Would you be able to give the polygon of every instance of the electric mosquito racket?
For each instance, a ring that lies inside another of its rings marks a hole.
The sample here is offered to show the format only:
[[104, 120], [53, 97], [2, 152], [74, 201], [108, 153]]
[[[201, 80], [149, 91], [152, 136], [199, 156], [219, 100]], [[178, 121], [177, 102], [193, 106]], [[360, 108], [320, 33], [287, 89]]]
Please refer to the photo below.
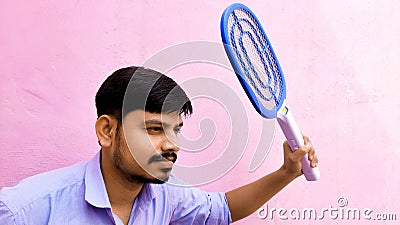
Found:
[[[249, 8], [239, 3], [235, 3], [227, 8], [223, 13], [220, 25], [222, 39], [226, 52], [234, 70], [241, 84], [252, 104], [261, 116], [271, 119], [276, 118], [292, 150], [295, 151], [305, 144], [301, 133], [286, 103], [286, 87], [283, 73], [276, 56], [268, 39], [266, 34], [257, 18]], [[308, 181], [314, 181], [319, 179], [320, 173], [318, 167], [312, 168], [306, 154], [302, 159], [302, 171]]]

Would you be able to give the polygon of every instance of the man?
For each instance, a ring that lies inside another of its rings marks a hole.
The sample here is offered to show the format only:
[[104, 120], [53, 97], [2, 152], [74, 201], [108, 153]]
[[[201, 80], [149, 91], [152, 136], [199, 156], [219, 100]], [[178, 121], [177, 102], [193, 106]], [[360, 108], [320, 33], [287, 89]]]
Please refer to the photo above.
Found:
[[308, 153], [312, 168], [319, 162], [308, 138], [304, 137], [306, 145], [292, 153], [288, 144], [284, 142], [284, 163], [278, 170], [252, 183], [226, 193], [209, 193], [193, 188], [184, 188], [164, 183], [169, 179], [172, 167], [176, 159], [179, 148], [177, 144], [178, 133], [183, 125], [181, 117], [192, 114], [192, 105], [185, 93], [172, 79], [155, 71], [139, 67], [128, 67], [116, 71], [104, 81], [96, 95], [96, 103], [98, 118], [95, 125], [96, 132], [101, 150], [92, 160], [28, 178], [11, 187], [3, 188], [0, 192], [0, 224], [158, 224], [228, 224], [246, 217], [256, 210], [294, 179], [301, 175], [301, 157]]

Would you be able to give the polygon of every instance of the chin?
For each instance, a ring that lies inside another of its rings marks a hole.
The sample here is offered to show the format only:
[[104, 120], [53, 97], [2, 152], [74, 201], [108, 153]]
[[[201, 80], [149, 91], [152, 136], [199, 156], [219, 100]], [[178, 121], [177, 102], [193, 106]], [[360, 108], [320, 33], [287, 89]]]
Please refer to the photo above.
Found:
[[168, 180], [163, 180], [155, 179], [151, 182], [148, 183], [159, 184], [163, 184]]
[[170, 176], [170, 174], [169, 172], [165, 173], [166, 172], [161, 172], [160, 174], [156, 174], [147, 176], [145, 177], [140, 177], [138, 180], [136, 176], [136, 178], [139, 182], [144, 183], [162, 184], [168, 181]]
[[155, 183], [161, 184], [166, 182], [168, 181], [170, 176], [169, 177], [169, 173], [168, 175], [159, 176], [159, 177], [154, 179], [155, 181]]
[[168, 170], [158, 170], [157, 172], [151, 173], [148, 172], [147, 175], [141, 175], [133, 174], [123, 173], [127, 179], [128, 180], [131, 182], [136, 183], [140, 183], [144, 184], [147, 183], [162, 184], [168, 181], [170, 176], [170, 169]]

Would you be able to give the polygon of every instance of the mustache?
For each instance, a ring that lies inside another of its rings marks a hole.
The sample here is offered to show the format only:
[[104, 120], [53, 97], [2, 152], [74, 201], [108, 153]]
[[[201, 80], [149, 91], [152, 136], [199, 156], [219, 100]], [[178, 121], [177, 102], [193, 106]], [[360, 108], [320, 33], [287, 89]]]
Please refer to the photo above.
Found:
[[152, 156], [149, 160], [148, 162], [149, 164], [155, 162], [164, 160], [168, 160], [169, 157], [173, 157], [172, 163], [173, 162], [174, 164], [177, 159], [177, 154], [174, 152], [165, 152], [161, 154], [157, 153]]

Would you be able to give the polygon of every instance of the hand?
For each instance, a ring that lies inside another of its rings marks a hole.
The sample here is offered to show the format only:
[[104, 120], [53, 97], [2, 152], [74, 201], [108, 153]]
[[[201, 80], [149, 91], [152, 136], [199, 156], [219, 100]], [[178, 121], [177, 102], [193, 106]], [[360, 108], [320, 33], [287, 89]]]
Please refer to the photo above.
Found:
[[305, 145], [299, 148], [294, 152], [292, 152], [290, 147], [287, 141], [285, 141], [283, 145], [284, 153], [284, 163], [281, 168], [285, 173], [287, 177], [292, 179], [297, 178], [297, 177], [302, 175], [302, 170], [301, 158], [308, 153], [308, 158], [310, 161], [310, 165], [312, 168], [316, 167], [318, 163], [318, 159], [314, 148], [309, 138], [308, 137], [303, 135], [303, 140], [304, 138]]

